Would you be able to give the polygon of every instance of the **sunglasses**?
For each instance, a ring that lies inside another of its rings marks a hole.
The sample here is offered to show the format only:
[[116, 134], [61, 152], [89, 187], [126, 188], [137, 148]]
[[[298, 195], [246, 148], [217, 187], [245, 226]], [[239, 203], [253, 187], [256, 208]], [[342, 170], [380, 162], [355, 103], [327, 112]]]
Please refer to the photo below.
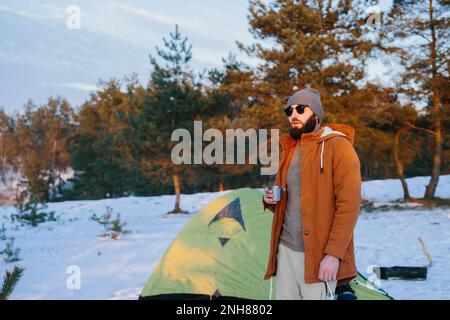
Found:
[[[308, 105], [297, 105], [295, 108], [298, 114], [303, 114], [305, 110], [306, 107], [308, 107]], [[287, 107], [284, 111], [289, 118], [293, 113], [293, 107]]]

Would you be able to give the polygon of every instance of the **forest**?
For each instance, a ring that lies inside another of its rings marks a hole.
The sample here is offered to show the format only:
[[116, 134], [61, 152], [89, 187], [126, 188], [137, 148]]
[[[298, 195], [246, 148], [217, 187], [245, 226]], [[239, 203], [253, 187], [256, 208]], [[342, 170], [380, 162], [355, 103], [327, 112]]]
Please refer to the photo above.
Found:
[[[26, 96], [23, 111], [9, 114], [0, 107], [0, 174], [4, 183], [11, 172], [20, 173], [22, 190], [17, 199], [28, 197], [40, 202], [123, 197], [129, 195], [139, 196], [204, 192], [249, 187], [261, 187], [271, 182], [274, 177], [260, 174], [260, 165], [247, 161], [243, 164], [173, 164], [171, 151], [176, 143], [170, 139], [175, 129], [184, 128], [194, 135], [194, 121], [202, 121], [204, 131], [213, 127], [224, 134], [227, 129], [280, 129], [280, 136], [287, 133], [288, 123], [283, 110], [288, 97], [302, 88], [311, 87], [319, 90], [325, 113], [323, 123], [343, 123], [352, 126], [356, 132], [354, 146], [360, 159], [363, 180], [394, 178], [401, 180], [405, 199], [410, 197], [406, 178], [414, 176], [431, 176], [423, 198], [433, 200], [440, 175], [450, 174], [449, 41], [449, 1], [395, 1], [391, 9], [383, 13], [379, 25], [370, 24], [364, 11], [369, 1], [309, 1], [275, 0], [268, 4], [257, 0], [251, 0], [248, 7], [249, 28], [255, 40], [251, 45], [236, 42], [237, 49], [259, 62], [255, 67], [240, 61], [231, 53], [222, 59], [221, 67], [195, 72], [192, 66], [193, 46], [177, 25], [169, 35], [163, 35], [155, 55], [149, 55], [149, 83], [140, 83], [135, 73], [98, 81], [98, 88], [79, 106], [72, 105], [62, 96], [51, 96], [43, 105], [37, 105]], [[368, 63], [376, 59], [392, 70], [384, 82], [368, 80]], [[66, 182], [61, 175], [68, 170], [73, 170], [73, 176]]]

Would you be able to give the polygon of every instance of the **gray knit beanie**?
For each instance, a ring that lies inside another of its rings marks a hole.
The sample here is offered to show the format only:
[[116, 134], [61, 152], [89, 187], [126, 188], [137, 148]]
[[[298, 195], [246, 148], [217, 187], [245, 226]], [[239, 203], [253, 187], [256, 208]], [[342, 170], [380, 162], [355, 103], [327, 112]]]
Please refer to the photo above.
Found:
[[311, 107], [312, 111], [318, 116], [321, 121], [324, 111], [320, 99], [320, 93], [316, 90], [312, 88], [306, 88], [297, 92], [288, 99], [287, 106], [288, 107], [299, 104], [303, 105], [307, 105]]

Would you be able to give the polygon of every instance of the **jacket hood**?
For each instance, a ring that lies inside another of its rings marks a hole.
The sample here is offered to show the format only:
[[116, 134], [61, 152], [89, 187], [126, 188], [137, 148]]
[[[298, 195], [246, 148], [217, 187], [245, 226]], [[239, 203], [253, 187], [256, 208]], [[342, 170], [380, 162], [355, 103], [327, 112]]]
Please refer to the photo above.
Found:
[[323, 130], [320, 135], [319, 142], [318, 140], [319, 143], [325, 140], [338, 136], [342, 136], [344, 137], [353, 145], [354, 142], [355, 132], [354, 128], [348, 125], [342, 124], [328, 124], [324, 125]]
[[[349, 125], [343, 124], [322, 124], [319, 130], [315, 132], [303, 134], [302, 137], [302, 143], [309, 143], [313, 142], [320, 143], [324, 141], [328, 140], [337, 136], [344, 136], [353, 146], [355, 134], [355, 129]], [[294, 146], [298, 141], [289, 136], [285, 136], [280, 138], [280, 143], [283, 149], [287, 149]]]

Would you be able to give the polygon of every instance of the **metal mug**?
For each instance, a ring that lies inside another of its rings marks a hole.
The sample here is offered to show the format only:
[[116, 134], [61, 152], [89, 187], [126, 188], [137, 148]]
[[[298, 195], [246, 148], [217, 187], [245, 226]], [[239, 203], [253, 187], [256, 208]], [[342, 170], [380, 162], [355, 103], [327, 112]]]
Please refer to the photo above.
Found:
[[271, 190], [273, 194], [273, 200], [277, 201], [278, 203], [281, 199], [281, 198], [283, 187], [279, 186], [270, 186], [266, 187], [267, 190]]

